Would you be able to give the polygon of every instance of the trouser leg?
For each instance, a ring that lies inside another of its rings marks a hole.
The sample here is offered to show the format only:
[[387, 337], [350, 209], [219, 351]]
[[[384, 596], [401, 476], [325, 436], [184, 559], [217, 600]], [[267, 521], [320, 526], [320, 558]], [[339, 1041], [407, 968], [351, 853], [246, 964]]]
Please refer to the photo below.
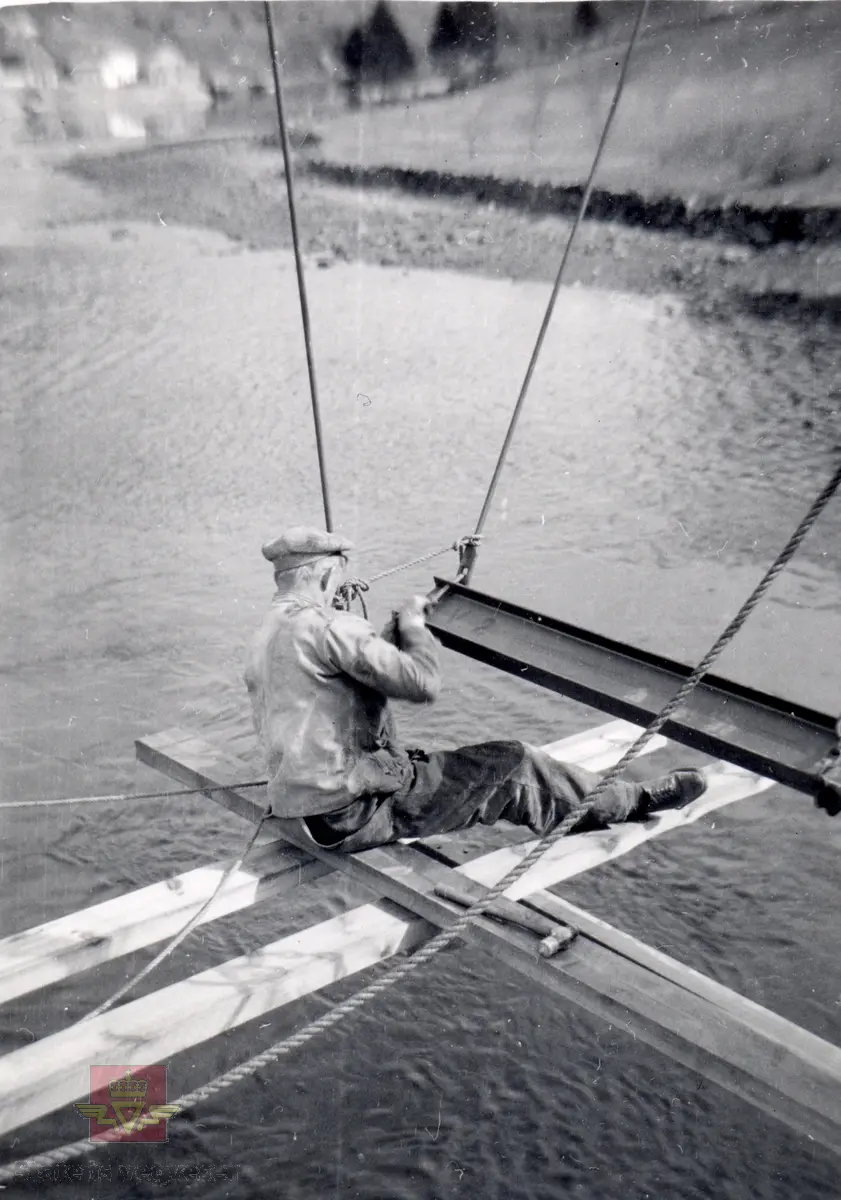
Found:
[[[404, 838], [417, 838], [462, 830], [478, 824], [492, 825], [501, 819], [528, 828], [540, 836], [556, 828], [596, 786], [600, 777], [583, 769], [558, 762], [540, 750], [519, 742], [490, 742], [455, 750], [413, 755], [413, 775], [408, 785], [365, 813], [364, 821], [349, 827], [354, 820], [352, 810], [325, 818], [337, 835], [344, 836], [341, 848], [351, 851]], [[627, 819], [639, 804], [642, 791], [640, 784], [620, 781], [612, 785], [575, 829], [597, 828]]]

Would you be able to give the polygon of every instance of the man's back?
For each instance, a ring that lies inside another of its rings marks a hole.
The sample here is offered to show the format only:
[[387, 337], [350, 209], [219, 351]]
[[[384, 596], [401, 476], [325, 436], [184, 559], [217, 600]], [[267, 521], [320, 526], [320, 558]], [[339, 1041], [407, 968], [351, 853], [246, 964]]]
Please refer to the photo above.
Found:
[[270, 775], [269, 794], [274, 814], [281, 817], [315, 816], [340, 810], [362, 795], [393, 793], [404, 781], [409, 770], [407, 754], [396, 744], [387, 696], [418, 701], [433, 699], [438, 685], [436, 645], [425, 629], [405, 654], [379, 637], [367, 621], [348, 613], [336, 611], [293, 595], [278, 596], [254, 642], [245, 678], [252, 704], [255, 726], [263, 743]]
[[272, 813], [297, 825], [297, 834], [348, 853], [405, 838], [424, 837], [506, 820], [544, 836], [576, 812], [598, 826], [690, 801], [705, 791], [706, 781], [697, 770], [681, 770], [648, 785], [617, 780], [591, 803], [584, 800], [598, 785], [597, 775], [556, 761], [545, 753], [519, 741], [488, 742], [453, 750], [405, 752], [397, 745], [388, 709], [389, 698], [424, 704], [436, 700], [440, 686], [437, 643], [425, 625], [428, 597], [415, 595], [401, 607], [385, 635], [379, 636], [368, 621], [332, 607], [346, 567], [349, 543], [334, 533], [297, 527], [262, 548], [264, 557], [273, 564], [277, 590], [270, 613], [254, 641], [246, 681], [270, 773], [268, 790]]

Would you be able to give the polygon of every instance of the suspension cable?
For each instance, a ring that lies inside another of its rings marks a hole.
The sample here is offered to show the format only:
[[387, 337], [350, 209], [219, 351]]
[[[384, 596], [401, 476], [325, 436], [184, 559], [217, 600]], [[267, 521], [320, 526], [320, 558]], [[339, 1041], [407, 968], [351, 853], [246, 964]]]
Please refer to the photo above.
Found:
[[629, 66], [649, 0], [643, 0], [639, 5], [635, 22], [611, 103], [577, 213], [569, 235], [542, 323], [511, 418], [475, 530], [475, 535], [480, 535], [488, 515], [543, 345], [553, 314], [575, 238], [589, 204], [596, 175], [618, 105], [624, 89]]
[[312, 407], [323, 506], [326, 529], [332, 532], [333, 526], [321, 416], [311, 335], [310, 315], [302, 260], [294, 190], [291, 154], [283, 100], [280, 63], [272, 9], [270, 0], [263, 0], [274, 84], [279, 134], [283, 156], [290, 224], [296, 271]]

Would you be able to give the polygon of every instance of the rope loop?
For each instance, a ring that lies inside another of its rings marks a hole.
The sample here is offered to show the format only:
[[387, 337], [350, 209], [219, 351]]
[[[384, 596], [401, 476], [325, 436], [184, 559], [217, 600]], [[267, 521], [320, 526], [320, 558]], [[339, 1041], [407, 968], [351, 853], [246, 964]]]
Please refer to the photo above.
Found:
[[370, 588], [370, 583], [363, 579], [354, 577], [343, 581], [337, 589], [333, 602], [334, 607], [343, 611], [350, 611], [353, 602], [359, 601], [364, 617], [368, 620], [368, 613], [364, 595]]

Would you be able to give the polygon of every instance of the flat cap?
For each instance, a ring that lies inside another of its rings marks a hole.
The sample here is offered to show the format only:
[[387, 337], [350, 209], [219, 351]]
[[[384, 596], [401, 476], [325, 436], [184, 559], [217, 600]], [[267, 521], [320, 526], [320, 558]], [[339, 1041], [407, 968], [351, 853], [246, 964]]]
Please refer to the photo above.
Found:
[[289, 530], [277, 539], [262, 546], [262, 554], [272, 564], [276, 572], [291, 570], [323, 557], [347, 553], [353, 548], [351, 543], [341, 535], [307, 527], [296, 527]]

